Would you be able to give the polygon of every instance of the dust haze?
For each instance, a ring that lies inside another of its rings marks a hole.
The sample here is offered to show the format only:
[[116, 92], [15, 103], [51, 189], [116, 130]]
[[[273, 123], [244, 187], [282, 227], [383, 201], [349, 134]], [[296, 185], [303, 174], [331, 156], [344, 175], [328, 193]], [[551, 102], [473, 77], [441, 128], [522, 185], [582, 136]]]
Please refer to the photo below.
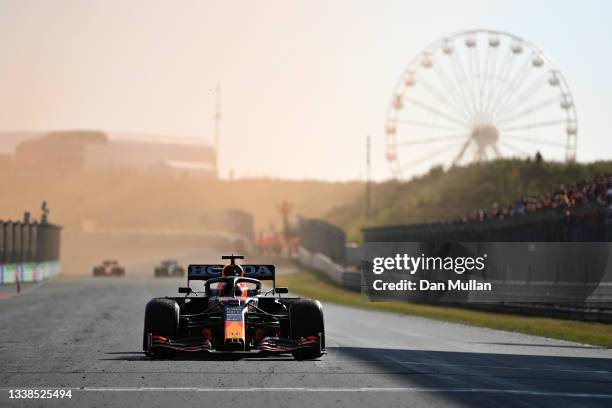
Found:
[[[185, 262], [195, 261], [199, 250], [210, 244], [206, 232], [253, 234], [280, 231], [282, 220], [279, 207], [285, 200], [292, 205], [290, 220], [295, 223], [297, 216], [321, 217], [333, 207], [350, 202], [362, 191], [362, 183], [333, 183], [318, 181], [291, 181], [268, 179], [245, 179], [221, 180], [217, 178], [215, 153], [213, 147], [188, 141], [168, 143], [136, 138], [113, 139], [101, 131], [55, 131], [25, 139], [15, 145], [13, 151], [0, 155], [0, 213], [6, 219], [21, 219], [24, 211], [30, 211], [37, 219], [42, 200], [46, 200], [51, 211], [49, 221], [62, 226], [62, 262], [64, 274], [91, 274], [91, 267], [103, 258], [116, 258], [128, 267], [165, 258], [177, 258]], [[235, 249], [221, 245], [217, 245], [219, 250]]]

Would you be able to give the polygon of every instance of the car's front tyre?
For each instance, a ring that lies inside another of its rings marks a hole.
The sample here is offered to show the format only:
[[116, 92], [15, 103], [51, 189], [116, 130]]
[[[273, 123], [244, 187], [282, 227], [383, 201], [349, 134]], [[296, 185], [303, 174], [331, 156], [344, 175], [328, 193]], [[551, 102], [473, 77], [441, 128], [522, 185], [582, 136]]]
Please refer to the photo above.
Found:
[[313, 336], [320, 338], [321, 343], [319, 347], [306, 348], [297, 350], [292, 353], [295, 359], [301, 360], [315, 359], [323, 355], [322, 351], [325, 347], [325, 339], [323, 313], [321, 303], [315, 300], [300, 299], [292, 303], [290, 307], [290, 324], [291, 338], [298, 341], [302, 338]]
[[176, 301], [170, 299], [160, 298], [153, 298], [146, 306], [145, 313], [143, 339], [143, 349], [146, 355], [153, 358], [165, 357], [169, 355], [170, 350], [164, 349], [153, 350], [148, 343], [148, 333], [169, 338], [174, 338], [178, 332], [179, 322], [179, 307]]

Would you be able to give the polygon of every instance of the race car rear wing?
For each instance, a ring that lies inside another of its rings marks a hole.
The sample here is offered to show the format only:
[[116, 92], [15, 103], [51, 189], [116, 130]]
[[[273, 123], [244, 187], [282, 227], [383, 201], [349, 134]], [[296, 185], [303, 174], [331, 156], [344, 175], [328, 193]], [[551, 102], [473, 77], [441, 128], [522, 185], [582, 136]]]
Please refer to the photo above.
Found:
[[[213, 278], [221, 277], [221, 271], [224, 265], [218, 264], [213, 264], [209, 265], [203, 264], [190, 264], [188, 267], [188, 280], [207, 280]], [[275, 265], [241, 265], [244, 270], [244, 277], [254, 278], [260, 280], [275, 280]]]

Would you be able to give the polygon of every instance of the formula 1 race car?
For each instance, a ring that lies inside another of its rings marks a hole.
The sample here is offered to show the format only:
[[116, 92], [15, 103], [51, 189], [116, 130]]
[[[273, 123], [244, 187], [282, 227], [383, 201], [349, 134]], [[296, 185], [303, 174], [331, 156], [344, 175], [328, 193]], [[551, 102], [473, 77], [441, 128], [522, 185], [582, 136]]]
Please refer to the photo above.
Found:
[[[296, 360], [316, 359], [325, 353], [325, 340], [323, 312], [319, 301], [280, 295], [288, 293], [288, 288], [276, 287], [274, 265], [239, 265], [234, 262], [244, 256], [222, 256], [231, 262], [226, 265], [188, 265], [188, 286], [179, 288], [182, 297], [153, 298], [146, 306], [144, 324], [143, 347], [146, 356], [153, 358], [164, 358], [172, 356], [175, 351], [188, 352], [255, 354], [292, 354]], [[262, 294], [262, 280], [272, 280], [272, 288]], [[199, 281], [204, 290], [198, 291], [190, 286], [193, 281]]]
[[117, 260], [103, 260], [101, 264], [93, 268], [93, 276], [125, 276], [125, 268], [120, 266]]
[[159, 266], [155, 267], [154, 274], [155, 277], [183, 277], [185, 273], [184, 268], [178, 264], [177, 260], [163, 260]]

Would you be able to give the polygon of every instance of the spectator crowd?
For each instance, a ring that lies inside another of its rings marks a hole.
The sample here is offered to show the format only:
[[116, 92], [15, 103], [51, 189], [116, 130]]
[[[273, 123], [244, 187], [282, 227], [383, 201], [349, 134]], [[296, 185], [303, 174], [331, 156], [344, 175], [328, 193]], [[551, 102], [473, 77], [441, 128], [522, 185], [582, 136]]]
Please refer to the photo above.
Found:
[[592, 180], [586, 180], [568, 185], [561, 185], [553, 191], [525, 196], [507, 205], [499, 205], [495, 203], [489, 211], [482, 209], [475, 211], [459, 220], [465, 222], [483, 221], [493, 219], [502, 220], [511, 217], [522, 216], [548, 210], [563, 210], [566, 216], [570, 216], [574, 208], [594, 205], [607, 207], [612, 211], [612, 176], [608, 175], [595, 176]]

